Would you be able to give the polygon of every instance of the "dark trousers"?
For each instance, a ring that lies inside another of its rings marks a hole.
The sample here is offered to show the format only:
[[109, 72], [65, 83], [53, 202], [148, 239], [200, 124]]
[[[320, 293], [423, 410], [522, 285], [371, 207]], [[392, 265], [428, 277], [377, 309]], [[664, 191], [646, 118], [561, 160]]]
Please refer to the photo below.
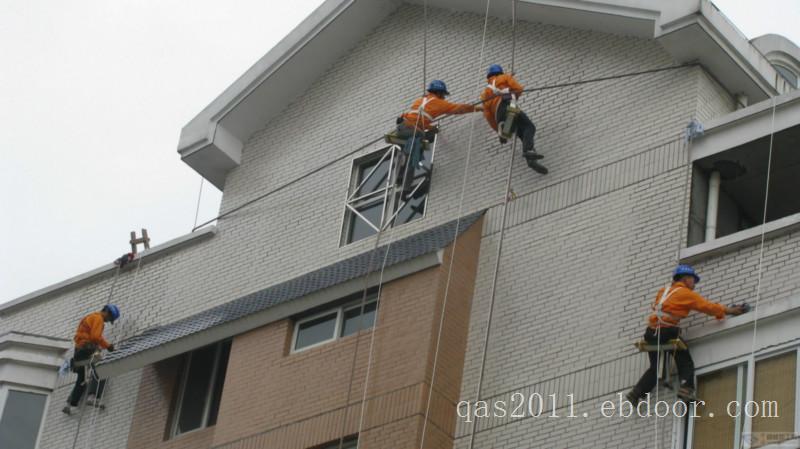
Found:
[[[515, 123], [511, 125], [518, 138], [521, 140], [523, 153], [526, 153], [534, 151], [534, 137], [536, 132], [536, 128], [532, 121], [524, 112], [520, 111], [516, 116]], [[497, 109], [496, 120], [498, 124], [503, 121], [505, 121], [510, 100], [505, 99], [502, 100]]]
[[[694, 388], [694, 363], [688, 350], [680, 350], [676, 351], [662, 351], [662, 357], [673, 353], [681, 384], [687, 386]], [[658, 352], [648, 352], [650, 366], [640, 379], [634, 389], [635, 393], [640, 397], [642, 397], [656, 386], [658, 377]], [[680, 328], [662, 328], [659, 335], [657, 330], [648, 327], [644, 335], [644, 340], [650, 344], [657, 344], [660, 339], [661, 344], [666, 344], [670, 340], [679, 338]]]
[[[76, 382], [69, 396], [68, 401], [70, 406], [77, 407], [87, 387], [86, 382], [86, 374], [91, 371], [88, 364], [81, 366], [73, 366], [72, 371], [77, 374]], [[91, 358], [97, 348], [93, 346], [86, 346], [81, 348], [76, 348], [73, 357], [73, 365], [80, 362], [88, 362]], [[105, 385], [105, 381], [99, 381], [91, 375], [88, 383], [89, 395], [93, 395], [99, 399], [102, 397]]]
[[425, 137], [425, 133], [401, 122], [397, 127], [397, 133], [399, 138], [406, 139], [406, 143], [403, 149], [404, 153], [411, 159], [409, 161], [411, 169], [411, 174], [415, 170], [422, 159], [422, 141]]

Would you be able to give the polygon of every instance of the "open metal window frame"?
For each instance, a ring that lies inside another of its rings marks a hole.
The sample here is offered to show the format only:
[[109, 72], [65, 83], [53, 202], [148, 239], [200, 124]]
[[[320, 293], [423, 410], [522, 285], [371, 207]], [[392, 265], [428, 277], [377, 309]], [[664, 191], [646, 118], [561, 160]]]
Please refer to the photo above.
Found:
[[178, 432], [179, 419], [181, 414], [189, 374], [191, 367], [192, 358], [196, 352], [205, 348], [199, 348], [187, 354], [179, 380], [179, 389], [172, 417], [170, 429], [170, 439], [208, 428], [209, 417], [212, 401], [213, 403], [214, 393], [213, 389], [219, 373], [220, 363], [220, 358], [222, 354], [222, 347], [229, 340], [224, 340], [213, 344], [215, 351], [212, 373], [206, 388], [207, 394], [205, 401], [201, 426], [194, 429], [183, 432]]
[[[403, 150], [401, 146], [394, 144], [389, 144], [367, 155], [358, 157], [352, 160], [344, 211], [342, 222], [341, 246], [356, 242], [350, 240], [351, 226], [351, 216], [355, 216], [369, 226], [377, 233], [392, 226], [398, 215], [410, 201], [401, 199], [400, 188], [397, 183], [400, 173], [404, 168], [401, 163]], [[358, 195], [359, 191], [367, 182], [384, 160], [389, 160], [388, 176], [382, 186], [369, 193]], [[360, 213], [359, 209], [382, 202], [383, 206], [381, 210], [380, 224], [376, 226]], [[359, 184], [360, 167], [372, 161], [378, 161]], [[435, 137], [430, 144], [430, 159], [431, 169], [435, 157], [436, 141]], [[413, 196], [423, 185], [422, 180], [415, 180], [412, 191], [409, 196]], [[426, 194], [423, 204], [423, 212], [419, 218], [424, 218], [427, 211], [428, 194]]]
[[[795, 415], [793, 431], [795, 435], [800, 434], [800, 411], [798, 407], [800, 403], [800, 346], [794, 341], [769, 350], [760, 352], [755, 355], [749, 354], [707, 366], [697, 370], [695, 374], [697, 377], [727, 368], [737, 366], [737, 399], [741, 405], [753, 399], [755, 387], [755, 366], [757, 362], [793, 352], [796, 353], [795, 382]], [[752, 420], [743, 413], [737, 420], [734, 441], [736, 448], [741, 447], [742, 435], [748, 435], [752, 433]], [[693, 447], [694, 420], [687, 417], [688, 422], [687, 426], [679, 426], [680, 430], [685, 428], [686, 438], [680, 434], [677, 441], [686, 441], [685, 449], [702, 449]], [[776, 449], [784, 446], [770, 444], [765, 446], [761, 446], [757, 449]]]
[[[315, 314], [296, 321], [294, 325], [291, 348], [291, 353], [299, 353], [334, 341], [343, 338], [341, 335], [343, 329], [345, 312], [357, 307], [361, 307], [361, 298], [356, 300], [350, 301], [338, 306], [329, 308]], [[302, 324], [319, 318], [328, 315], [336, 314], [333, 336], [325, 340], [297, 349], [297, 340], [299, 336], [299, 329]], [[363, 305], [366, 309], [367, 304], [377, 303], [378, 297], [378, 293], [374, 291], [367, 295]], [[357, 335], [360, 331], [365, 329], [361, 329], [353, 335]], [[360, 316], [363, 317], [363, 310]]]

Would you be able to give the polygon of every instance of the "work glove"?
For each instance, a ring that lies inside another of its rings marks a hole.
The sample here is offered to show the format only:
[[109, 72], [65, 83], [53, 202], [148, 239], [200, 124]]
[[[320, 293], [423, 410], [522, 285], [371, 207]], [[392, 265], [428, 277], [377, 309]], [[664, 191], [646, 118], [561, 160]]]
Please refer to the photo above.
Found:
[[108, 352], [112, 352], [115, 351], [115, 346], [112, 344], [111, 343], [107, 349]]

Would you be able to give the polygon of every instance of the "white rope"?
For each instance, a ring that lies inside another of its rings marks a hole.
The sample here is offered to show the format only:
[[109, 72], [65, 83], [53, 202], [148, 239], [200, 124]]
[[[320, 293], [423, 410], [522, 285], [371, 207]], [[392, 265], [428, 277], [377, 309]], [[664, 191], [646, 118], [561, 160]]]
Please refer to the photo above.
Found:
[[[338, 449], [343, 448], [353, 381], [361, 338], [360, 334], [364, 324], [364, 311], [369, 288], [369, 278], [372, 273], [372, 264], [384, 230], [384, 223], [380, 222], [375, 244], [372, 250], [364, 279], [364, 284], [360, 308], [361, 313], [359, 329], [356, 335], [356, 341], [352, 360], [348, 386], [339, 439]], [[366, 398], [372, 358], [375, 330], [378, 324], [379, 317], [383, 275], [391, 246], [395, 227], [392, 223], [389, 239], [379, 275], [375, 314], [370, 332], [370, 346], [363, 392], [358, 429], [358, 435], [360, 435], [363, 425]], [[423, 100], [416, 118], [409, 148], [409, 153], [403, 167], [396, 168], [403, 171], [404, 178], [413, 175], [414, 167], [411, 167], [411, 173], [404, 167], [412, 163], [411, 153], [414, 149], [413, 143], [417, 137], [419, 126], [423, 116], [424, 98], [423, 92]], [[393, 200], [396, 195], [396, 178], [394, 174], [393, 159], [390, 160], [388, 179], [392, 180], [391, 196]], [[425, 27], [423, 39], [424, 54], [427, 55], [427, 0], [424, 6]], [[426, 66], [425, 56], [423, 62], [423, 77], [425, 76]], [[356, 443], [356, 449], [360, 446], [362, 440], [358, 439]], [[419, 151], [424, 151], [421, 141]]]
[[201, 201], [204, 182], [205, 177], [201, 176], [201, 178], [195, 213], [194, 221], [192, 231], [196, 230], [198, 220]]
[[[431, 376], [427, 398], [419, 449], [423, 449], [424, 445], [434, 386], [436, 378], [436, 372], [444, 321], [449, 294], [449, 289], [456, 258], [456, 251], [461, 221], [473, 145], [476, 115], [472, 113], [466, 155], [458, 206], [456, 222], [446, 283], [437, 334]], [[489, 10], [491, 0], [487, 0], [487, 4], [485, 13], [481, 47], [480, 48], [478, 63], [478, 72], [480, 73], [484, 64], [485, 44], [488, 26]], [[478, 81], [476, 90], [480, 89], [482, 82]]]

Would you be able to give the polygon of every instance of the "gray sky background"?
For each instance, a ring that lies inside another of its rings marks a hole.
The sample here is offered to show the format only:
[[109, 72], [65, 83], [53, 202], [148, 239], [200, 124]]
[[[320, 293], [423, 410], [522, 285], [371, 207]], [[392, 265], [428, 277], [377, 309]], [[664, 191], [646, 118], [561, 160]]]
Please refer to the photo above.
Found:
[[[180, 161], [176, 149], [180, 128], [308, 15], [323, 0], [238, 0], [233, 3], [205, 0], [0, 0], [0, 239], [0, 303], [108, 263], [128, 250], [129, 231], [148, 228], [153, 246], [191, 231], [201, 177]], [[800, 44], [800, 0], [719, 0], [714, 2], [749, 39], [767, 33], [781, 34]], [[216, 216], [221, 193], [205, 182], [199, 222]]]

